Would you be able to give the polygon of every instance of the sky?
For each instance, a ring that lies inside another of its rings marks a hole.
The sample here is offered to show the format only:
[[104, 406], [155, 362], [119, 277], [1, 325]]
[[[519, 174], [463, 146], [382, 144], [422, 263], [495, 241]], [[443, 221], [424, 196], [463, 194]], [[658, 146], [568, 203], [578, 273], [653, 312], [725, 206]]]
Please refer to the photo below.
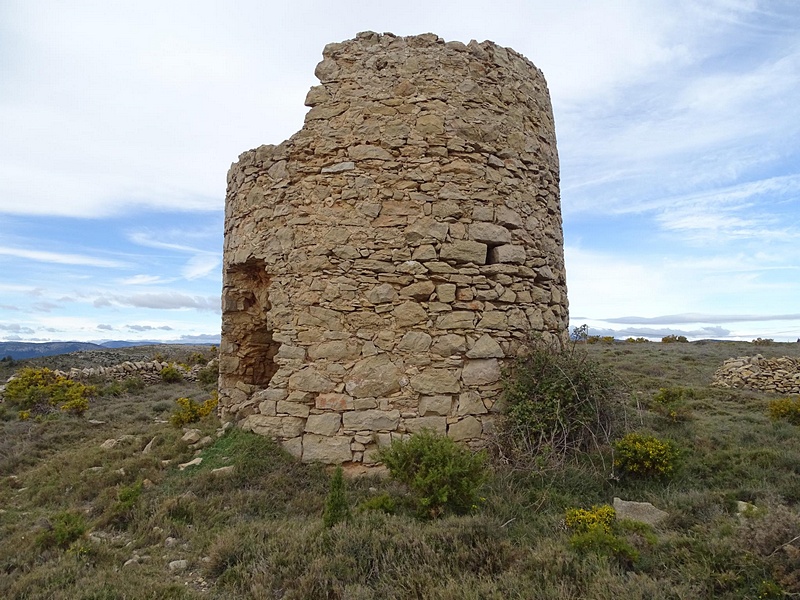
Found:
[[324, 46], [367, 30], [405, 35], [433, 32], [448, 41], [490, 40], [521, 52], [544, 72], [552, 96], [561, 168], [561, 196], [571, 328], [587, 324], [591, 335], [659, 338], [673, 333], [693, 339], [800, 340], [800, 3], [795, 0], [700, 0], [356, 1], [79, 1], [0, 0], [0, 341], [216, 341], [220, 328], [221, 261], [226, 171], [242, 152], [269, 143], [278, 144], [301, 128], [306, 108], [303, 103]]

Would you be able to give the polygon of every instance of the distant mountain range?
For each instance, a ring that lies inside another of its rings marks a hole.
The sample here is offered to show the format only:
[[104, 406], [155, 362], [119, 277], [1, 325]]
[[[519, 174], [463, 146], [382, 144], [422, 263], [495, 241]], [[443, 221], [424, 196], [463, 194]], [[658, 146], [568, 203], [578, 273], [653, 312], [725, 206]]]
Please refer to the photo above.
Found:
[[[197, 341], [187, 342], [131, 341], [117, 340], [99, 343], [83, 342], [46, 342], [42, 343], [22, 342], [0, 342], [0, 358], [10, 357], [15, 360], [57, 355], [79, 351], [96, 350], [104, 350], [137, 346], [164, 344], [173, 344], [188, 343], [205, 346], [206, 342]], [[208, 345], [215, 344], [212, 340]]]

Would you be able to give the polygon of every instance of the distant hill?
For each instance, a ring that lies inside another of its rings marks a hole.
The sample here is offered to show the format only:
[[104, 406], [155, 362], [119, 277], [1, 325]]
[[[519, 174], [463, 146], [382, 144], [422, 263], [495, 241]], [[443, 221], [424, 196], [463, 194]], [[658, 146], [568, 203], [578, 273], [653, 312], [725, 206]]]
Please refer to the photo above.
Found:
[[[10, 357], [15, 360], [27, 359], [65, 354], [82, 351], [121, 349], [140, 346], [165, 345], [219, 345], [219, 337], [207, 336], [208, 340], [204, 339], [176, 342], [177, 341], [162, 342], [146, 340], [132, 341], [116, 340], [99, 343], [85, 342], [46, 342], [42, 343], [22, 342], [0, 342], [0, 358]], [[204, 336], [196, 336], [200, 338]]]
[[20, 342], [0, 342], [0, 359], [9, 356], [15, 360], [55, 355], [84, 350], [101, 350], [105, 347], [98, 344], [86, 342], [52, 342], [42, 343]]

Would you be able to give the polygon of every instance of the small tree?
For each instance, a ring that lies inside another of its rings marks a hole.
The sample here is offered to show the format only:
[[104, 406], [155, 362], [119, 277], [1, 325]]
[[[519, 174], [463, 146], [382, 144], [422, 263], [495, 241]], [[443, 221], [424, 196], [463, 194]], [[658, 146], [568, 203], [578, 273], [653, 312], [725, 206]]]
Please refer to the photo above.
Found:
[[350, 511], [345, 492], [343, 473], [341, 466], [338, 466], [331, 480], [329, 492], [326, 498], [326, 502], [323, 514], [323, 523], [325, 527], [329, 528], [343, 521], [348, 521], [351, 517]]

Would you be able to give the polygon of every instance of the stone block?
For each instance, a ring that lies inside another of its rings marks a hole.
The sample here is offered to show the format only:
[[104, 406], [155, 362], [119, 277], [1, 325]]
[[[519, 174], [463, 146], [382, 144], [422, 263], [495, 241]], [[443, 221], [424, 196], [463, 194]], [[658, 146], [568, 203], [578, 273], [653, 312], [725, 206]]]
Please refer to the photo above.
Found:
[[425, 322], [429, 318], [426, 310], [418, 303], [409, 301], [395, 307], [392, 313], [394, 316], [397, 327], [401, 328], [410, 327]]
[[412, 418], [404, 420], [404, 424], [407, 431], [411, 433], [417, 433], [423, 430], [427, 430], [440, 435], [445, 435], [447, 431], [446, 417], [442, 416], [424, 416], [422, 417]]
[[289, 378], [289, 387], [297, 390], [309, 392], [330, 392], [334, 390], [335, 384], [329, 379], [320, 373], [313, 367], [307, 367], [293, 374]]
[[498, 206], [495, 210], [495, 220], [500, 224], [510, 229], [519, 229], [524, 227], [524, 224], [520, 214], [504, 206]]
[[303, 437], [302, 450], [302, 461], [307, 463], [314, 462], [322, 462], [328, 464], [339, 464], [351, 461], [353, 456], [350, 446], [351, 440], [351, 436], [339, 436], [329, 437], [311, 433], [307, 433]]
[[461, 376], [465, 385], [472, 386], [491, 384], [499, 380], [501, 376], [501, 372], [500, 365], [497, 359], [477, 359], [465, 361]]
[[433, 395], [452, 393], [458, 393], [460, 390], [460, 385], [457, 379], [448, 369], [434, 368], [429, 368], [419, 374], [415, 375], [410, 378], [410, 384], [413, 389], [420, 394]]
[[334, 436], [339, 430], [342, 422], [341, 415], [337, 413], [324, 413], [322, 414], [310, 415], [306, 421], [305, 432], [317, 434], [325, 436]]
[[422, 353], [426, 352], [430, 349], [432, 341], [432, 337], [425, 332], [413, 330], [406, 333], [398, 344], [396, 349], [403, 351], [413, 353]]
[[431, 348], [431, 352], [440, 356], [448, 357], [466, 351], [466, 340], [465, 336], [454, 334], [447, 334], [438, 337]]
[[498, 343], [488, 334], [483, 334], [466, 353], [466, 357], [475, 359], [480, 358], [504, 358], [504, 352]]
[[347, 152], [349, 157], [355, 160], [394, 160], [394, 156], [388, 151], [378, 146], [364, 144], [350, 147]]
[[416, 282], [405, 287], [399, 291], [399, 296], [411, 297], [417, 300], [427, 301], [436, 288], [433, 282], [428, 280], [424, 281]]
[[475, 222], [469, 225], [469, 239], [493, 246], [503, 244], [509, 244], [512, 238], [509, 230], [503, 226], [485, 222]]
[[372, 410], [351, 411], [345, 412], [342, 416], [344, 429], [358, 431], [392, 431], [396, 429], [399, 423], [401, 413], [397, 410], [384, 410], [370, 409]]
[[400, 378], [403, 372], [391, 361], [389, 356], [385, 354], [379, 354], [374, 356], [363, 359], [355, 364], [345, 383], [347, 393], [357, 398], [376, 397], [384, 396], [400, 390]]
[[450, 424], [448, 427], [447, 435], [455, 441], [464, 441], [474, 439], [479, 439], [482, 435], [482, 424], [478, 419], [472, 416], [467, 416], [455, 423]]
[[419, 401], [419, 414], [422, 416], [434, 416], [436, 415], [445, 416], [449, 415], [452, 404], [452, 397], [447, 395], [440, 395], [436, 396], [422, 396]]
[[435, 287], [436, 294], [439, 301], [445, 303], [451, 303], [455, 301], [456, 297], [456, 290], [457, 288], [455, 284], [451, 284], [440, 284]]
[[481, 398], [480, 394], [475, 391], [469, 390], [471, 391], [462, 392], [459, 396], [457, 415], [459, 416], [484, 414], [488, 412]]
[[302, 455], [303, 446], [302, 445], [302, 437], [297, 437], [281, 441], [281, 444], [286, 451], [291, 455], [297, 459], [301, 459]]
[[486, 244], [474, 241], [464, 240], [458, 240], [451, 243], [442, 244], [440, 252], [440, 259], [443, 261], [451, 261], [457, 263], [472, 263], [480, 265], [486, 264], [487, 252], [488, 248]]
[[376, 286], [367, 293], [367, 299], [373, 304], [379, 304], [390, 303], [398, 298], [397, 290], [390, 284], [387, 283]]
[[284, 401], [277, 402], [276, 411], [278, 413], [284, 413], [293, 416], [305, 418], [309, 416], [309, 409], [308, 405], [294, 402]]
[[471, 311], [452, 311], [454, 312], [447, 313], [439, 317], [436, 322], [436, 327], [439, 329], [472, 329], [474, 326], [475, 313]]
[[313, 360], [325, 359], [333, 361], [346, 361], [353, 360], [359, 357], [361, 353], [361, 344], [356, 340], [333, 340], [314, 345], [308, 348], [308, 356]]
[[247, 431], [251, 431], [260, 435], [282, 438], [289, 438], [296, 437], [302, 434], [305, 426], [305, 419], [299, 417], [289, 416], [284, 417], [253, 414], [241, 421], [241, 428]]
[[524, 246], [507, 244], [493, 247], [489, 251], [489, 263], [497, 263], [524, 264], [526, 260], [526, 252]]

